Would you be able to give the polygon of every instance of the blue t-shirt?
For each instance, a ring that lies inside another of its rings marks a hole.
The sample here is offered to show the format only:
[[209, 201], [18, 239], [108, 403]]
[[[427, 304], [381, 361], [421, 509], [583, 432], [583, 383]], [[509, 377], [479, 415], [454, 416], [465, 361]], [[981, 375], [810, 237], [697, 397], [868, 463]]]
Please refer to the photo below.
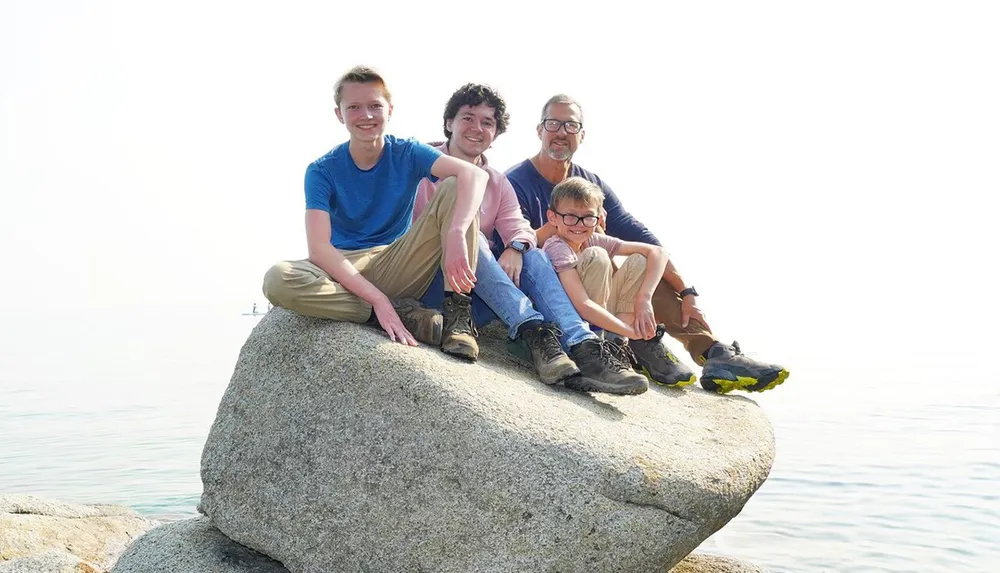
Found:
[[359, 169], [350, 154], [347, 142], [339, 145], [309, 165], [305, 175], [306, 209], [319, 209], [330, 213], [331, 229], [331, 244], [338, 249], [355, 250], [390, 244], [408, 230], [411, 223], [417, 186], [420, 180], [431, 175], [431, 166], [443, 154], [430, 146], [412, 139], [404, 139], [385, 134], [382, 154], [375, 166], [367, 171]]
[[[555, 185], [546, 180], [528, 159], [512, 167], [505, 173], [514, 189], [521, 207], [522, 213], [534, 229], [539, 229], [546, 222], [550, 196]], [[625, 241], [640, 242], [660, 246], [660, 242], [647, 227], [627, 212], [611, 188], [596, 175], [571, 162], [570, 176], [581, 177], [599, 186], [605, 195], [603, 206], [607, 212], [606, 223], [607, 234]]]

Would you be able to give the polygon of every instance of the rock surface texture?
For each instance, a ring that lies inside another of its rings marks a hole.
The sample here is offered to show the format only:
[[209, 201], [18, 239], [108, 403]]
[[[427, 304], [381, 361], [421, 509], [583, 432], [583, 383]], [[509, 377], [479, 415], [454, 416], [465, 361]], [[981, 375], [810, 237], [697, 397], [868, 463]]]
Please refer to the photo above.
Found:
[[281, 564], [234, 542], [217, 530], [205, 516], [171, 523], [156, 528], [136, 541], [121, 557], [111, 573], [161, 573], [166, 572], [189, 573], [289, 573]]
[[112, 505], [76, 505], [30, 495], [16, 494], [0, 494], [0, 572], [7, 573], [30, 572], [35, 573], [48, 572], [101, 573], [109, 569], [132, 541], [156, 526], [158, 522], [141, 516], [129, 508]]
[[380, 331], [369, 327], [307, 318], [275, 308], [257, 326], [244, 345], [204, 449], [202, 463], [203, 494], [200, 508], [228, 538], [278, 560], [293, 573], [501, 573], [665, 572], [736, 515], [767, 477], [773, 459], [774, 439], [769, 421], [753, 401], [740, 397], [722, 397], [702, 391], [653, 388], [641, 396], [618, 397], [543, 386], [523, 364], [507, 357], [494, 329], [481, 340], [482, 354], [478, 364], [463, 363], [429, 347], [411, 348], [390, 342]]

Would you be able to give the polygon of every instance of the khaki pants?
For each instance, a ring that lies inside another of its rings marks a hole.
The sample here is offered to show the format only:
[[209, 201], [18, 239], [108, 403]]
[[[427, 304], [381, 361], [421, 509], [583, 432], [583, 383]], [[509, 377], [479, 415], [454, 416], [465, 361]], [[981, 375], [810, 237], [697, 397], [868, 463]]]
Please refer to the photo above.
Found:
[[[646, 259], [637, 253], [629, 256], [617, 270], [606, 250], [598, 247], [589, 247], [580, 252], [578, 270], [589, 297], [614, 314], [634, 311], [634, 299], [645, 277]], [[656, 320], [664, 325], [667, 334], [681, 342], [694, 360], [698, 361], [700, 355], [716, 342], [716, 338], [705, 325], [693, 318], [685, 329], [681, 327], [681, 300], [674, 289], [665, 281], [661, 280], [653, 294], [652, 303]]]
[[[452, 220], [457, 196], [456, 178], [447, 178], [440, 183], [431, 201], [406, 233], [391, 244], [353, 251], [341, 251], [347, 260], [370, 282], [390, 298], [410, 297], [419, 298], [425, 293], [439, 268], [443, 269], [443, 256], [446, 234]], [[371, 316], [372, 306], [332, 279], [330, 275], [318, 266], [307, 260], [281, 261], [271, 267], [264, 276], [263, 291], [266, 298], [275, 306], [280, 306], [307, 316], [360, 323], [366, 322]], [[472, 269], [476, 269], [478, 252], [479, 210], [466, 233], [467, 255]]]

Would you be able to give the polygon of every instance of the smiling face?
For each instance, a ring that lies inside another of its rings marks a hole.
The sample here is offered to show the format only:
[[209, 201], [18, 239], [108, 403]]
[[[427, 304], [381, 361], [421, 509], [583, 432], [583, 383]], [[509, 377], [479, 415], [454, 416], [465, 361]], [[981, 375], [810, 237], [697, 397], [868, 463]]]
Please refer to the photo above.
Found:
[[449, 143], [449, 150], [452, 154], [473, 162], [490, 147], [496, 136], [497, 129], [496, 110], [485, 103], [474, 106], [464, 105], [460, 107], [455, 117], [446, 121], [446, 129], [451, 132]]
[[[556, 205], [550, 207], [547, 212], [548, 221], [556, 226], [557, 235], [571, 245], [575, 250], [579, 250], [581, 246], [594, 232], [597, 220], [600, 214], [600, 205], [591, 202], [568, 198], [560, 200]], [[587, 226], [592, 222], [595, 226]]]
[[391, 117], [392, 107], [388, 100], [380, 83], [376, 82], [359, 83], [353, 82], [346, 82], [341, 86], [340, 97], [340, 104], [336, 111], [337, 117], [346, 127], [353, 141], [366, 142], [381, 140], [385, 130], [385, 125]]
[[578, 105], [571, 103], [553, 103], [548, 106], [542, 119], [536, 128], [540, 140], [542, 144], [542, 151], [552, 159], [558, 161], [569, 161], [584, 138], [585, 133], [582, 129], [576, 134], [567, 133], [565, 126], [561, 126], [558, 131], [552, 132], [546, 130], [543, 126], [546, 119], [553, 120], [577, 122], [582, 125], [582, 112]]

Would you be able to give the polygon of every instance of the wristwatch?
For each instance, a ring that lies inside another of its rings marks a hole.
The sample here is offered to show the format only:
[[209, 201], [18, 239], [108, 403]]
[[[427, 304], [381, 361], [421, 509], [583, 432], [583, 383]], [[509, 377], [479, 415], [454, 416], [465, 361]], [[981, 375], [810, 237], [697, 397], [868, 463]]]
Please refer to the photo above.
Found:
[[696, 297], [700, 295], [699, 294], [694, 286], [689, 286], [678, 293], [679, 298], [682, 298], [688, 295], [691, 295]]
[[529, 245], [521, 240], [516, 240], [511, 242], [508, 248], [511, 248], [518, 252], [523, 254], [525, 252], [529, 249]]

